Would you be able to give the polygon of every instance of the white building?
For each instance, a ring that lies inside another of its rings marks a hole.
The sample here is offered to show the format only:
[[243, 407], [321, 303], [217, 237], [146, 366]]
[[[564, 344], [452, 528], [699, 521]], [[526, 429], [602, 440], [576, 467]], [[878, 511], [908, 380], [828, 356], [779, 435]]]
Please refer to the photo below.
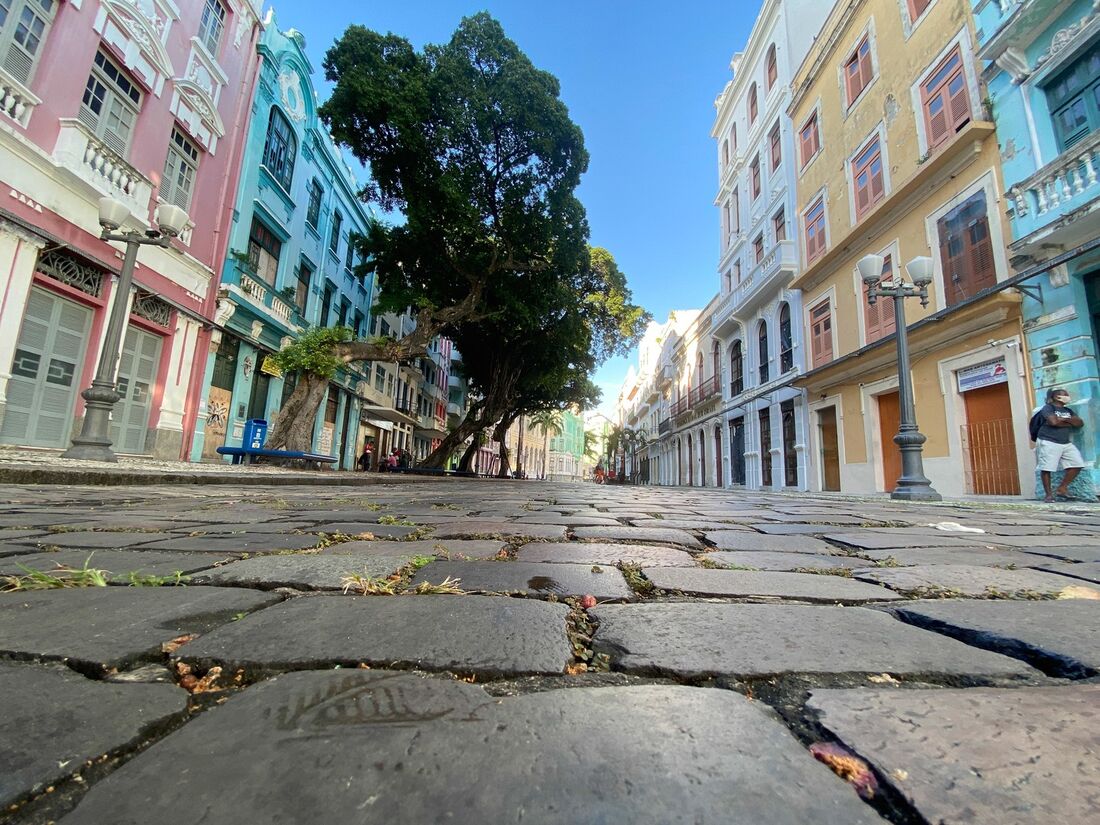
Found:
[[[719, 188], [715, 201], [720, 217], [719, 293], [708, 309], [711, 329], [696, 331], [694, 370], [688, 402], [675, 410], [673, 425], [686, 449], [689, 434], [697, 466], [703, 443], [710, 466], [699, 465], [682, 483], [761, 488], [807, 489], [806, 451], [807, 435], [806, 405], [803, 393], [791, 383], [805, 368], [801, 294], [788, 288], [800, 268], [797, 241], [795, 139], [793, 126], [787, 114], [792, 76], [801, 63], [833, 4], [819, 0], [765, 0], [744, 51], [733, 56], [730, 66], [734, 74], [716, 100], [716, 117], [712, 133], [717, 143]], [[715, 392], [720, 396], [720, 409], [713, 414], [710, 408]]]

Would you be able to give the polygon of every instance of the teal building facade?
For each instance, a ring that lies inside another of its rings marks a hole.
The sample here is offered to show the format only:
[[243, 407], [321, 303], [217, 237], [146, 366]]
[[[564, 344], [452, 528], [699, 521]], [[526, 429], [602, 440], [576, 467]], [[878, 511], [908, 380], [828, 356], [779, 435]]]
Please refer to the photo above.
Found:
[[[222, 270], [215, 321], [217, 328], [206, 370], [204, 402], [191, 459], [216, 460], [220, 445], [240, 446], [246, 420], [260, 418], [270, 422], [294, 389], [292, 379], [281, 376], [270, 357], [310, 327], [349, 326], [358, 338], [369, 334], [374, 290], [373, 276], [362, 272], [353, 241], [367, 227], [370, 211], [356, 196], [361, 186], [317, 115], [317, 99], [312, 82], [313, 69], [305, 53], [304, 35], [292, 29], [282, 33], [269, 13], [258, 47], [261, 62], [238, 191], [229, 231], [228, 254]], [[362, 390], [372, 365], [365, 364], [361, 372], [354, 364], [333, 379], [315, 420], [313, 451], [338, 457], [337, 469], [353, 469], [361, 440]]]
[[1089, 466], [1075, 485], [1077, 496], [1092, 497], [1100, 479], [1096, 465], [1100, 443], [1100, 388], [1097, 315], [1100, 311], [1100, 252], [1095, 248], [1100, 229], [1100, 8], [1095, 0], [974, 0], [980, 56], [985, 62], [986, 104], [996, 122], [1003, 165], [1004, 204], [1012, 223], [1011, 261], [1018, 273], [1043, 264], [1050, 270], [1022, 284], [1026, 345], [1037, 405], [1052, 387], [1065, 387], [1073, 398], [1071, 405], [1086, 422], [1076, 440]]

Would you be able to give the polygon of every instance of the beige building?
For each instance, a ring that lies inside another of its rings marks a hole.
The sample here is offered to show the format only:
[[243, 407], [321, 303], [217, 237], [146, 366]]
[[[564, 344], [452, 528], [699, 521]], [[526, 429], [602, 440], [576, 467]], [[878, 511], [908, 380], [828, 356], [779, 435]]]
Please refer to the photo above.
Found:
[[892, 439], [900, 421], [892, 298], [869, 304], [856, 264], [867, 255], [883, 256], [882, 282], [901, 277], [907, 262], [929, 256], [934, 266], [927, 309], [911, 298], [906, 304], [917, 420], [925, 436], [924, 469], [941, 495], [1018, 494], [1031, 485], [1033, 466], [1026, 430], [1031, 405], [1018, 293], [999, 287], [1012, 273], [1005, 251], [1007, 231], [996, 135], [986, 110], [968, 0], [840, 0], [795, 76], [789, 113], [796, 131], [798, 178], [797, 222], [801, 270], [791, 287], [802, 290], [808, 371], [795, 382], [807, 392], [810, 421], [810, 489], [852, 492], [890, 491], [900, 473], [900, 454]]

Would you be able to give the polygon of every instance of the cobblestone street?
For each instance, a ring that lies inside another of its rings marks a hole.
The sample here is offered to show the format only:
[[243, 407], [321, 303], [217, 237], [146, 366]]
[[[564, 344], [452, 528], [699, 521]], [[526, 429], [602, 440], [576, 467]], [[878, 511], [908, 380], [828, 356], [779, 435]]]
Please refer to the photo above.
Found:
[[[900, 505], [887, 500], [524, 482], [413, 480], [351, 486], [0, 487], [0, 696], [0, 823], [206, 823], [815, 823], [1086, 823], [1100, 821], [1100, 513], [1096, 506]], [[38, 589], [46, 577], [94, 585], [99, 570], [109, 585]]]

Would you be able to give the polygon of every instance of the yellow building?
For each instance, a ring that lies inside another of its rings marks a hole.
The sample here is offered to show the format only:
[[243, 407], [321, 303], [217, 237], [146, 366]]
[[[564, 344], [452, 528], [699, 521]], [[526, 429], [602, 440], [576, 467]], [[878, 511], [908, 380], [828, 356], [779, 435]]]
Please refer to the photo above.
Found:
[[900, 473], [900, 454], [892, 439], [898, 428], [899, 406], [892, 298], [869, 305], [856, 263], [868, 255], [884, 256], [883, 281], [897, 277], [915, 257], [929, 256], [935, 265], [927, 309], [914, 299], [906, 301], [917, 422], [928, 439], [924, 451], [925, 472], [942, 495], [1031, 493], [1034, 464], [1026, 431], [1031, 404], [1018, 293], [1001, 285], [1012, 274], [1005, 250], [1008, 238], [996, 135], [985, 105], [968, 0], [839, 0], [793, 81], [790, 113], [796, 130], [801, 271], [792, 286], [803, 290], [808, 372], [795, 383], [807, 390], [810, 415], [810, 489], [862, 492], [892, 490]]

